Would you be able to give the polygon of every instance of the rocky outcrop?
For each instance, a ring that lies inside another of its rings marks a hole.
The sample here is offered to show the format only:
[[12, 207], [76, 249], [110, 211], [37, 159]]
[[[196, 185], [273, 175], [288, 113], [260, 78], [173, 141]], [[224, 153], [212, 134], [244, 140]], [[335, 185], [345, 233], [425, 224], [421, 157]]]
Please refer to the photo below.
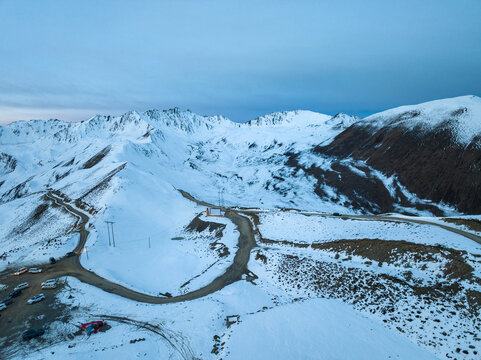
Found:
[[5, 175], [14, 171], [17, 165], [17, 160], [8, 154], [0, 152], [0, 175]]
[[445, 203], [455, 207], [461, 212], [473, 214], [481, 214], [481, 136], [475, 136], [469, 144], [462, 144], [455, 141], [453, 131], [450, 127], [441, 125], [429, 131], [416, 127], [395, 126], [391, 125], [379, 128], [373, 128], [366, 124], [358, 124], [352, 126], [340, 134], [328, 145], [315, 147], [314, 152], [321, 154], [366, 161], [366, 164], [382, 172], [388, 176], [396, 175], [400, 182], [411, 192], [416, 194], [421, 198], [428, 199], [438, 203]]

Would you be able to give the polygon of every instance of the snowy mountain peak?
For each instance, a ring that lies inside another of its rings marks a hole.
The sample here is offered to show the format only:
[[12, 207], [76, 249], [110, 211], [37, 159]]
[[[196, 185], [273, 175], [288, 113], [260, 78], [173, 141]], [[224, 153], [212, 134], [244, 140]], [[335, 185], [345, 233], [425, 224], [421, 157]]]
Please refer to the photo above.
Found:
[[481, 97], [472, 95], [442, 99], [423, 103], [415, 105], [402, 106], [371, 115], [363, 120], [370, 122], [374, 128], [379, 128], [385, 126], [401, 126], [409, 128], [418, 128], [426, 130], [432, 130], [436, 128], [449, 128], [452, 132], [455, 140], [460, 143], [464, 144], [468, 144], [476, 137], [481, 135]]
[[349, 115], [341, 112], [335, 115], [330, 119], [326, 122], [338, 128], [347, 128], [353, 124], [361, 120], [360, 119], [360, 118], [356, 116]]
[[310, 111], [302, 110], [297, 110], [293, 111], [288, 111], [276, 112], [256, 118], [245, 123], [249, 126], [265, 126], [288, 125], [304, 126], [325, 123], [331, 116], [323, 114]]
[[237, 126], [237, 125], [225, 117], [217, 115], [215, 116], [206, 116], [198, 115], [188, 110], [183, 111], [176, 107], [168, 110], [149, 110], [143, 113], [149, 123], [156, 128], [164, 128], [162, 127], [175, 128], [190, 133], [200, 130], [211, 130], [215, 125], [232, 126]]

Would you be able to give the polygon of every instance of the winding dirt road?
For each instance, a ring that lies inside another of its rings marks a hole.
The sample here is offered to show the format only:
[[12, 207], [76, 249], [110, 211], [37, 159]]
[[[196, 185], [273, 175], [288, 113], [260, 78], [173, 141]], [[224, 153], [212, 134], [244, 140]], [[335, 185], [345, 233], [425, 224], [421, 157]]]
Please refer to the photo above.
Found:
[[481, 236], [446, 225], [439, 223], [427, 221], [425, 220], [408, 218], [408, 219], [400, 217], [381, 216], [367, 215], [363, 215], [359, 216], [347, 216], [348, 218], [353, 219], [359, 219], [376, 220], [394, 222], [407, 222], [420, 224], [427, 225], [436, 226], [443, 229], [457, 234], [470, 239], [480, 244], [481, 244]]
[[[58, 205], [64, 207], [67, 211], [80, 217], [79, 229], [80, 239], [74, 251], [76, 255], [62, 259], [56, 264], [52, 266], [48, 266], [45, 272], [40, 274], [36, 274], [35, 279], [37, 283], [52, 278], [56, 278], [64, 276], [72, 276], [83, 282], [101, 289], [107, 292], [140, 302], [156, 304], [163, 304], [180, 302], [197, 299], [213, 293], [241, 279], [243, 275], [247, 273], [247, 265], [249, 260], [251, 249], [255, 246], [255, 242], [252, 225], [247, 217], [240, 215], [234, 211], [230, 211], [226, 212], [226, 217], [230, 219], [236, 226], [240, 234], [238, 240], [238, 249], [231, 265], [227, 268], [225, 272], [207, 285], [191, 292], [182, 295], [170, 297], [159, 297], [146, 294], [130, 289], [106, 279], [89, 270], [85, 269], [80, 262], [80, 256], [85, 246], [89, 233], [86, 227], [89, 217], [50, 192], [46, 196]], [[189, 194], [183, 191], [179, 191], [187, 198], [203, 206], [213, 206], [210, 204], [197, 200]], [[33, 267], [46, 266], [44, 263]]]
[[[44, 271], [38, 274], [26, 273], [20, 277], [12, 276], [12, 269], [8, 269], [0, 274], [0, 281], [11, 289], [21, 281], [29, 281], [30, 287], [23, 290], [21, 297], [17, 299], [7, 312], [1, 315], [2, 319], [1, 323], [9, 325], [0, 327], [0, 338], [4, 339], [3, 350], [0, 346], [0, 357], [7, 358], [15, 355], [4, 353], [9, 345], [18, 340], [18, 332], [25, 330], [25, 320], [29, 319], [30, 326], [40, 327], [62, 318], [62, 305], [57, 304], [54, 295], [56, 291], [47, 291], [45, 300], [34, 306], [26, 305], [26, 300], [30, 297], [43, 291], [39, 285], [45, 280], [67, 276], [72, 276], [83, 282], [103, 290], [135, 301], [154, 304], [162, 304], [175, 303], [197, 299], [213, 293], [237, 281], [241, 280], [244, 274], [248, 274], [248, 266], [251, 250], [256, 246], [253, 226], [249, 218], [240, 214], [258, 213], [262, 211], [256, 209], [242, 210], [228, 210], [225, 215], [236, 225], [239, 232], [238, 248], [232, 264], [218, 277], [206, 286], [182, 295], [171, 297], [157, 297], [132, 290], [108, 280], [81, 266], [80, 257], [89, 235], [88, 226], [89, 216], [70, 205], [60, 198], [49, 192], [46, 196], [55, 203], [78, 218], [74, 226], [79, 231], [79, 241], [74, 251], [77, 255], [62, 258], [55, 265], [45, 264], [30, 265], [33, 267], [42, 267]], [[331, 216], [355, 220], [374, 221], [407, 222], [435, 226], [467, 238], [481, 244], [481, 236], [446, 225], [419, 219], [399, 217], [364, 215], [333, 215], [298, 211], [306, 215]], [[179, 190], [184, 197], [202, 206], [211, 207], [209, 203], [198, 200], [185, 191]]]
[[[36, 265], [46, 268], [46, 272], [34, 275], [37, 283], [53, 277], [72, 276], [83, 282], [91, 285], [113, 294], [136, 301], [155, 304], [163, 304], [187, 301], [197, 299], [213, 293], [241, 279], [243, 275], [248, 273], [247, 266], [252, 248], [256, 246], [253, 228], [250, 220], [245, 216], [240, 215], [238, 211], [230, 210], [226, 212], [226, 216], [236, 225], [239, 232], [238, 248], [232, 264], [227, 268], [225, 272], [206, 286], [185, 294], [171, 297], [158, 297], [135, 291], [106, 279], [84, 268], [80, 261], [80, 255], [84, 248], [89, 232], [86, 228], [90, 217], [51, 193], [46, 196], [58, 205], [64, 207], [67, 211], [76, 215], [81, 219], [78, 223], [80, 238], [75, 250], [76, 256], [63, 258], [57, 264], [50, 266], [44, 264]], [[445, 225], [417, 219], [384, 216], [362, 215], [340, 215], [339, 217], [348, 219], [372, 221], [408, 222], [436, 226], [470, 239], [481, 244], [481, 237], [465, 231]], [[209, 207], [213, 205], [195, 198], [187, 192], [179, 190], [184, 197], [200, 205]], [[259, 211], [247, 209], [246, 213], [254, 213]], [[4, 284], [9, 282], [6, 278], [2, 276]], [[318, 214], [304, 212], [308, 215], [316, 215]]]

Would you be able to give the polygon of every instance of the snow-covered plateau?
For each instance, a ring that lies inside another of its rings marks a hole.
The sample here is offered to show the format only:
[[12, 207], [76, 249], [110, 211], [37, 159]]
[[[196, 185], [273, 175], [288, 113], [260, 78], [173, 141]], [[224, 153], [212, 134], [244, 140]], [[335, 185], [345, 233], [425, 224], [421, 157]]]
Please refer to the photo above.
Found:
[[[0, 359], [92, 359], [100, 357], [123, 359], [478, 359], [481, 353], [481, 218], [474, 202], [465, 200], [470, 195], [457, 191], [451, 178], [432, 178], [432, 189], [424, 192], [404, 174], [379, 165], [377, 148], [401, 148], [392, 134], [417, 132], [416, 145], [432, 149], [438, 134], [449, 134], [446, 149], [463, 149], [465, 155], [452, 170], [454, 180], [481, 168], [481, 99], [472, 95], [387, 110], [363, 119], [341, 113], [333, 116], [303, 110], [273, 113], [239, 125], [222, 116], [202, 116], [178, 109], [129, 112], [121, 116], [99, 116], [77, 123], [54, 120], [18, 121], [0, 128], [0, 298], [5, 299], [17, 284], [26, 280], [31, 285], [0, 313]], [[349, 134], [360, 129], [365, 136], [374, 136], [372, 153], [365, 157], [364, 148], [352, 152]], [[94, 320], [103, 320], [108, 324], [98, 333], [87, 336], [78, 325]], [[42, 327], [46, 334], [24, 343], [20, 341], [23, 330]], [[22, 267], [42, 267], [43, 273], [15, 276], [11, 273]], [[59, 280], [55, 290], [41, 290], [40, 282], [52, 277]], [[223, 217], [207, 216], [206, 208], [212, 204], [223, 208]], [[26, 300], [41, 291], [47, 296], [43, 302], [26, 306]]]

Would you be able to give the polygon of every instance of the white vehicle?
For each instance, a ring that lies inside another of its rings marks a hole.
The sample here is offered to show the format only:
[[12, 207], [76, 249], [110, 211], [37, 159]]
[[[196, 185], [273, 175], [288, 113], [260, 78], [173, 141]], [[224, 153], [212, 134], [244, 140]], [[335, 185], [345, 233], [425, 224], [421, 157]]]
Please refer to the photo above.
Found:
[[13, 274], [17, 276], [27, 272], [27, 269], [28, 268], [24, 267], [20, 269], [16, 272]]
[[45, 299], [45, 298], [44, 294], [40, 293], [42, 294], [39, 294], [33, 297], [26, 302], [29, 304], [33, 304], [41, 301]]
[[4, 303], [0, 303], [0, 311], [2, 311], [6, 309], [7, 307]]
[[56, 279], [50, 279], [52, 280], [48, 280], [42, 283], [41, 286], [42, 289], [52, 289], [56, 288]]
[[41, 273], [42, 271], [42, 269], [38, 268], [31, 268], [27, 271], [30, 273]]
[[20, 290], [26, 288], [30, 287], [29, 286], [28, 282], [23, 282], [25, 283], [22, 283], [16, 286], [14, 290]]

